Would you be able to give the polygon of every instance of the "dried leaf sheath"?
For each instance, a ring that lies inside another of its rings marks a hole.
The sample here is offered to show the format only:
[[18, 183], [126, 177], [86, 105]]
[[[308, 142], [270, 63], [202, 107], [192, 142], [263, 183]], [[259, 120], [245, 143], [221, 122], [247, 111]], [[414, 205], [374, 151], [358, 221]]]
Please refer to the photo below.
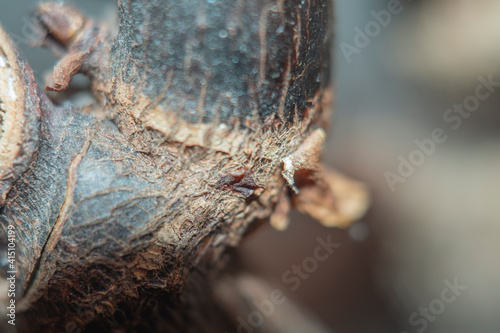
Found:
[[20, 56], [12, 41], [0, 27], [0, 147], [0, 206], [2, 205], [10, 188], [19, 178], [34, 158], [39, 140], [39, 121], [40, 115], [39, 98], [36, 91], [36, 86], [32, 70]]

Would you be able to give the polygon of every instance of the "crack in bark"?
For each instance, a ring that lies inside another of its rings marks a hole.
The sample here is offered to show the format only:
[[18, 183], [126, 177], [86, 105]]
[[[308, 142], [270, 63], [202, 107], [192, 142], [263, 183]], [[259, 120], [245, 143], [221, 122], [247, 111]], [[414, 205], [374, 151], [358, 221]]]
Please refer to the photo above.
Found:
[[44, 262], [57, 245], [63, 230], [63, 226], [67, 216], [69, 209], [73, 202], [75, 185], [77, 180], [77, 170], [80, 163], [87, 152], [91, 142], [91, 135], [89, 135], [82, 148], [71, 161], [68, 171], [68, 178], [64, 201], [61, 207], [57, 218], [43, 246], [39, 257], [34, 266], [33, 271], [34, 273], [26, 283], [27, 286], [25, 294], [19, 305], [21, 310], [33, 303], [36, 298], [38, 298], [38, 291], [33, 289], [40, 278], [40, 272], [39, 268], [42, 262]]

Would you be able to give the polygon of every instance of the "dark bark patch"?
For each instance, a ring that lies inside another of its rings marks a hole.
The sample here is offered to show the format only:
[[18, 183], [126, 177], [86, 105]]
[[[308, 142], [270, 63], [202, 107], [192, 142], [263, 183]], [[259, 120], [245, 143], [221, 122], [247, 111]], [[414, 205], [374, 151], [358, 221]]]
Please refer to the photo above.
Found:
[[218, 181], [216, 185], [217, 188], [228, 191], [229, 190], [237, 192], [241, 194], [247, 198], [253, 195], [256, 189], [264, 188], [264, 186], [257, 184], [253, 176], [252, 171], [247, 168], [244, 168], [239, 170], [221, 177]]

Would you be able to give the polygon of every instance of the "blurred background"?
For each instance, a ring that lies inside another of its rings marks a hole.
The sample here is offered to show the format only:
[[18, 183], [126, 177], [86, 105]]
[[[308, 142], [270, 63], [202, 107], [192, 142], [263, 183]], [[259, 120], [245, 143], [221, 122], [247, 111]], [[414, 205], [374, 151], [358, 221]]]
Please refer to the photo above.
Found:
[[[373, 202], [367, 215], [347, 230], [329, 229], [300, 214], [293, 215], [291, 226], [284, 232], [276, 231], [266, 224], [248, 236], [243, 245], [234, 254], [246, 269], [262, 277], [272, 286], [284, 291], [288, 300], [296, 302], [303, 311], [316, 318], [329, 332], [476, 332], [500, 332], [500, 260], [494, 258], [500, 251], [500, 76], [500, 0], [387, 0], [335, 0], [335, 112], [324, 155], [324, 163], [370, 186]], [[33, 68], [41, 84], [44, 74], [53, 67], [55, 60], [47, 50], [30, 48], [28, 41], [31, 32], [29, 15], [38, 1], [18, 0], [2, 6], [0, 22], [12, 35]], [[329, 237], [340, 247], [302, 281], [298, 289], [292, 291], [282, 274], [312, 255], [320, 237]], [[112, 17], [115, 10], [114, 1], [72, 1], [88, 15], [101, 19]], [[92, 103], [92, 98], [83, 94], [77, 100], [80, 104]], [[80, 76], [73, 84], [85, 88], [86, 80]], [[439, 143], [432, 136], [436, 129], [441, 129]]]

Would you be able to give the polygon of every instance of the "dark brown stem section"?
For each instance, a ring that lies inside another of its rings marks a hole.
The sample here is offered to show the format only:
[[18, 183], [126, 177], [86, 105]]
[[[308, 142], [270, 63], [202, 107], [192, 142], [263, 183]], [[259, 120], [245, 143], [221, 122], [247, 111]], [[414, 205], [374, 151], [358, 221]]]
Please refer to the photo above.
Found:
[[[75, 73], [81, 72], [89, 76], [99, 104], [84, 110], [55, 106], [40, 92], [40, 135], [35, 158], [9, 190], [0, 212], [1, 227], [5, 230], [14, 223], [17, 237], [17, 302], [21, 331], [62, 331], [70, 325], [94, 332], [118, 329], [133, 331], [206, 332], [221, 331], [234, 323], [216, 304], [212, 290], [214, 278], [224, 263], [221, 256], [228, 247], [236, 246], [253, 220], [269, 218], [280, 199], [289, 204], [294, 172], [304, 164], [292, 156], [313, 132], [318, 139], [313, 155], [319, 155], [330, 98], [330, 37], [331, 6], [329, 1], [309, 0], [161, 0], [119, 0], [119, 27], [97, 25], [71, 8], [53, 4], [43, 4], [36, 14], [46, 34], [46, 45], [66, 52], [55, 69], [49, 90], [64, 90]], [[287, 180], [282, 176], [283, 160], [292, 155], [287, 172]]]
[[103, 81], [115, 79], [137, 87], [136, 92], [144, 95], [165, 110], [171, 110], [191, 122], [221, 122], [229, 124], [239, 121], [244, 124], [256, 114], [262, 119], [275, 117], [290, 125], [295, 116], [302, 118], [311, 105], [318, 91], [326, 88], [329, 83], [329, 56], [330, 48], [329, 5], [327, 1], [281, 0], [274, 1], [264, 0], [219, 0], [157, 1], [119, 1], [120, 26], [117, 36], [111, 47], [110, 56], [112, 60], [105, 72]]

